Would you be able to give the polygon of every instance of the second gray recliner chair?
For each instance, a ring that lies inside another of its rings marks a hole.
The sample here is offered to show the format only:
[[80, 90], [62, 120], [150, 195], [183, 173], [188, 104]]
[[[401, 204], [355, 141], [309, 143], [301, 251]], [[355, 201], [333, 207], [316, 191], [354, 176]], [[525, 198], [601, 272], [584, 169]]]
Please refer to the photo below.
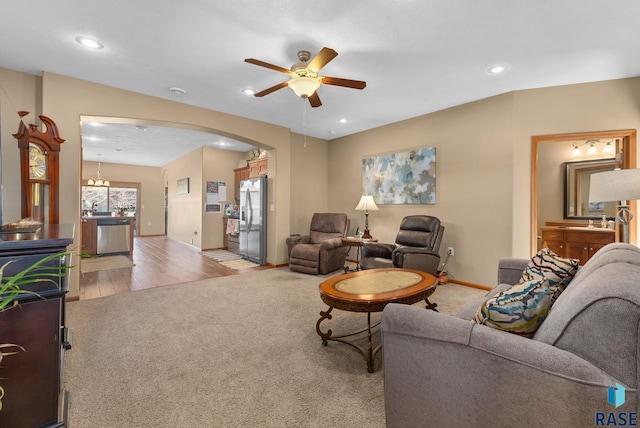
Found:
[[426, 215], [413, 215], [403, 218], [394, 244], [368, 242], [363, 245], [360, 266], [363, 269], [386, 268], [402, 268], [420, 270], [436, 276], [440, 260], [438, 252], [444, 231], [444, 227], [438, 218]]

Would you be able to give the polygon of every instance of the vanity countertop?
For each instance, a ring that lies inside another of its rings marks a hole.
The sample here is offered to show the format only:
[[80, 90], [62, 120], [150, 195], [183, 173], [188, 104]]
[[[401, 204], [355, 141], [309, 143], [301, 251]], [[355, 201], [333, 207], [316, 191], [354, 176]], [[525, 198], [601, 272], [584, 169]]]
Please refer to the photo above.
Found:
[[566, 230], [585, 231], [589, 231], [607, 233], [615, 233], [615, 230], [613, 229], [599, 227], [575, 226], [544, 226], [541, 230]]

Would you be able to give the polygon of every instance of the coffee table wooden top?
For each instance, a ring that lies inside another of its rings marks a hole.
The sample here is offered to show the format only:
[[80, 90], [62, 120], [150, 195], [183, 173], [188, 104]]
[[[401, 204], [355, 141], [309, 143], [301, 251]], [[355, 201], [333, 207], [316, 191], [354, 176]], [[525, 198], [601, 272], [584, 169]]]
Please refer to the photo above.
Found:
[[437, 280], [434, 276], [422, 271], [396, 268], [383, 268], [366, 270], [340, 275], [329, 279], [321, 283], [319, 287], [321, 298], [326, 304], [333, 308], [355, 312], [381, 312], [388, 303], [397, 303], [412, 304], [425, 299], [434, 292]]

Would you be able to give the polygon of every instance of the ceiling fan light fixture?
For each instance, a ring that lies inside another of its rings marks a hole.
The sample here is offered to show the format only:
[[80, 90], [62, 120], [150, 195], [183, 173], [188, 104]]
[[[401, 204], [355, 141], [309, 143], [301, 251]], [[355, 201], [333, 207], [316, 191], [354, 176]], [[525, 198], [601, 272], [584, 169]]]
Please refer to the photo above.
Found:
[[296, 95], [303, 98], [307, 98], [311, 96], [320, 86], [320, 81], [317, 79], [303, 76], [303, 77], [292, 78], [291, 80], [287, 82], [288, 86], [293, 90]]
[[504, 72], [505, 72], [507, 67], [503, 65], [494, 65], [487, 70], [489, 74], [496, 75], [500, 74]]
[[177, 96], [181, 96], [185, 94], [186, 92], [187, 91], [183, 89], [178, 87], [172, 87], [168, 89], [173, 95]]
[[75, 38], [76, 42], [83, 46], [87, 48], [99, 50], [104, 48], [104, 45], [99, 41], [95, 39], [90, 38], [88, 37], [80, 36]]

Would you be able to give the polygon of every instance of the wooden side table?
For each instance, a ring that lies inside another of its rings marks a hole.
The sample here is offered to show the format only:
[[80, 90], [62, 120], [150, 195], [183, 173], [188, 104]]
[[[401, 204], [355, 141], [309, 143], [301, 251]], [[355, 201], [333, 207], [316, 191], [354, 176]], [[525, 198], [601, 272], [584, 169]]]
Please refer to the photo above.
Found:
[[[371, 312], [381, 312], [388, 303], [414, 304], [422, 300], [427, 304], [426, 308], [435, 310], [435, 303], [429, 302], [428, 298], [436, 289], [437, 281], [435, 277], [425, 272], [415, 270], [396, 268], [381, 268], [365, 270], [333, 277], [321, 283], [319, 287], [321, 300], [329, 306], [328, 310], [320, 312], [320, 317], [316, 324], [316, 331], [322, 341], [322, 346], [327, 346], [328, 341], [335, 341], [344, 343], [357, 349], [365, 359], [369, 373], [374, 372], [374, 358], [383, 345], [374, 343], [372, 329], [378, 325], [371, 325]], [[331, 328], [325, 331], [321, 329], [321, 322], [334, 318], [331, 313], [334, 308], [340, 310], [352, 312], [367, 312], [367, 328], [358, 331], [334, 336]], [[360, 346], [357, 341], [347, 339], [366, 332], [369, 346]]]
[[350, 237], [342, 238], [342, 243], [350, 247], [356, 247], [356, 268], [349, 268], [349, 266], [345, 264], [343, 268], [345, 273], [352, 271], [357, 271], [361, 270], [359, 263], [361, 255], [361, 251], [362, 245], [366, 242], [377, 242], [377, 239], [366, 239]]

